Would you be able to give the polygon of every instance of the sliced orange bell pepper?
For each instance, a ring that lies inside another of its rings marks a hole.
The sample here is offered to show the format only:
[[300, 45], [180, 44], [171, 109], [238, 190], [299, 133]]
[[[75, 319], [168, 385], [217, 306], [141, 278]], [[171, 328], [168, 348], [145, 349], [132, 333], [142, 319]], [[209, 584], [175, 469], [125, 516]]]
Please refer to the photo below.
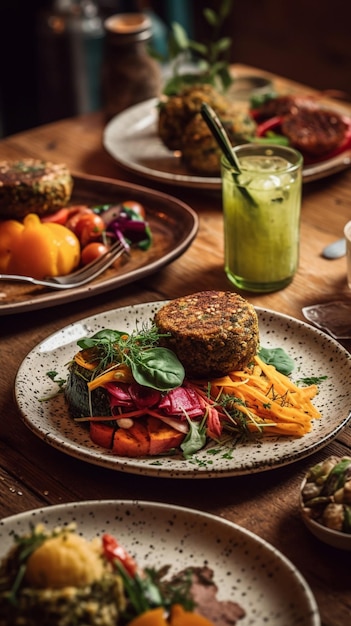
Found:
[[78, 238], [67, 228], [61, 224], [49, 223], [42, 223], [38, 215], [33, 213], [27, 215], [22, 222], [14, 220], [6, 220], [0, 223], [0, 273], [11, 274], [28, 275], [39, 279], [49, 276], [65, 275], [71, 272], [78, 266], [80, 258], [80, 246]]

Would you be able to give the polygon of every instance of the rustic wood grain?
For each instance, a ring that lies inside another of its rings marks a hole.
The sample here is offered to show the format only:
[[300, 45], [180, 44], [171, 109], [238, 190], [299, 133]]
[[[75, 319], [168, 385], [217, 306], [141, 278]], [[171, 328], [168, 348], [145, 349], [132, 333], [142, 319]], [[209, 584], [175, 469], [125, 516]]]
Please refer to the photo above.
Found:
[[[267, 540], [284, 553], [299, 569], [310, 585], [316, 597], [324, 626], [346, 626], [350, 621], [351, 608], [350, 601], [351, 575], [348, 555], [323, 545], [311, 536], [302, 524], [297, 511], [298, 487], [311, 458], [268, 472], [242, 477], [196, 481], [196, 490], [188, 480], [171, 480], [130, 475], [96, 467], [69, 457], [45, 444], [25, 427], [14, 402], [13, 391], [17, 369], [28, 352], [40, 341], [62, 327], [83, 317], [116, 307], [175, 297], [203, 289], [230, 289], [223, 270], [223, 226], [220, 193], [209, 193], [148, 183], [122, 170], [102, 147], [103, 115], [99, 112], [75, 118], [64, 120], [12, 136], [0, 141], [0, 160], [34, 157], [66, 163], [74, 173], [85, 173], [129, 181], [170, 193], [184, 201], [197, 211], [200, 221], [199, 235], [183, 256], [154, 275], [110, 293], [49, 309], [0, 317], [0, 515], [4, 517], [37, 507], [64, 502], [102, 498], [120, 498], [145, 499], [179, 504], [211, 512], [240, 524]], [[342, 236], [343, 225], [351, 218], [351, 169], [304, 186], [302, 207], [300, 267], [292, 284], [280, 292], [264, 295], [243, 294], [254, 304], [302, 319], [301, 307], [329, 300], [351, 298], [346, 282], [346, 258], [329, 262], [321, 257], [322, 247]], [[351, 455], [351, 430], [348, 426], [332, 443], [312, 456], [314, 463], [330, 454]], [[282, 91], [298, 91], [304, 87], [274, 77]]]

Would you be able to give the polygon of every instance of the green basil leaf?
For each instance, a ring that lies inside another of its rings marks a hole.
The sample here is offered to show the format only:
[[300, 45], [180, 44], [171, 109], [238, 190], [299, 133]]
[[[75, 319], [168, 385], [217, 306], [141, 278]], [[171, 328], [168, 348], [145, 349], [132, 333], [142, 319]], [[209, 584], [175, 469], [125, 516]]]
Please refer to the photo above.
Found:
[[134, 379], [141, 385], [153, 388], [161, 391], [165, 391], [173, 389], [182, 385], [185, 375], [184, 367], [174, 353], [170, 350], [166, 348], [155, 347], [141, 352], [134, 356], [133, 360], [129, 360], [130, 365]]
[[206, 429], [204, 426], [203, 421], [199, 423], [188, 419], [189, 427], [189, 431], [185, 438], [180, 446], [183, 452], [185, 458], [189, 458], [193, 454], [204, 447], [206, 443]]
[[268, 365], [273, 365], [276, 369], [276, 370], [285, 375], [289, 375], [294, 370], [295, 364], [294, 360], [281, 348], [274, 348], [270, 349], [261, 347], [257, 355]]
[[104, 329], [100, 331], [93, 335], [92, 339], [99, 340], [106, 340], [109, 342], [113, 343], [117, 343], [119, 339], [123, 336], [127, 335], [127, 333], [123, 331], [114, 330], [108, 329]]
[[82, 349], [92, 348], [99, 344], [117, 344], [121, 337], [128, 334], [125, 332], [107, 329], [102, 329], [104, 330], [99, 331], [91, 337], [84, 337], [77, 341], [77, 345]]

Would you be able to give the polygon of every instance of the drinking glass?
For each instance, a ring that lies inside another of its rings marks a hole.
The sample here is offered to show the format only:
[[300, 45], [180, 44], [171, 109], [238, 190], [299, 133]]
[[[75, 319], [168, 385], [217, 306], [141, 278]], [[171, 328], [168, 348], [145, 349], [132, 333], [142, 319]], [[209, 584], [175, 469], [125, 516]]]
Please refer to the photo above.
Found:
[[282, 289], [291, 282], [298, 266], [299, 254], [299, 240], [303, 158], [299, 152], [289, 147], [277, 145], [245, 144], [234, 148], [240, 167], [239, 174], [223, 156], [221, 166], [225, 248], [225, 271], [229, 279], [236, 287], [253, 292], [268, 292]]

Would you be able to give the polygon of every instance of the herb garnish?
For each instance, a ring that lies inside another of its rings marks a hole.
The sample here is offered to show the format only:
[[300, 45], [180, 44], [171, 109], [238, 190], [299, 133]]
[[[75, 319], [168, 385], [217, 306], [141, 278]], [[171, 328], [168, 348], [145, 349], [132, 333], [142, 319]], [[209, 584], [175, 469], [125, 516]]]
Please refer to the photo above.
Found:
[[307, 377], [299, 379], [296, 384], [304, 384], [308, 386], [311, 385], [317, 385], [328, 378], [328, 376], [324, 375], [321, 376]]
[[150, 328], [146, 326], [140, 332], [136, 331], [130, 334], [124, 332], [112, 330], [101, 330], [93, 336], [81, 339], [77, 343], [83, 350], [94, 349], [93, 358], [98, 361], [94, 376], [112, 366], [125, 363], [130, 367], [135, 381], [141, 385], [163, 391], [167, 391], [182, 385], [185, 375], [184, 367], [175, 354], [170, 349], [157, 346], [161, 336], [156, 326], [151, 324]]

